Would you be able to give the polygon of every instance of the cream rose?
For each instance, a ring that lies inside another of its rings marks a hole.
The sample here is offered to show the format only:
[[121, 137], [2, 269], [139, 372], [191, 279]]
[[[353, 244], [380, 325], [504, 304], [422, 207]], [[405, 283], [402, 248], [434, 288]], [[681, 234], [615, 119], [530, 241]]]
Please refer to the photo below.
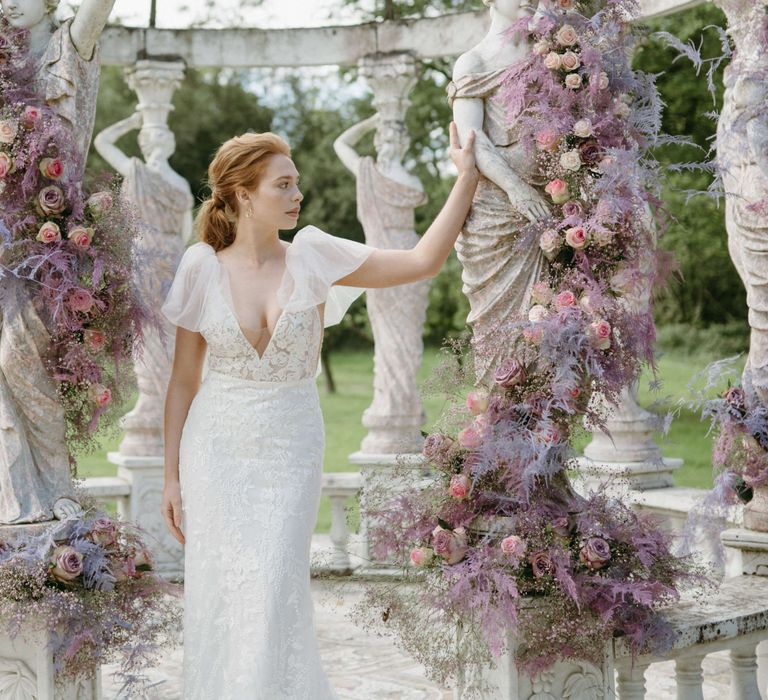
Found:
[[57, 158], [43, 158], [39, 164], [39, 169], [42, 175], [47, 178], [53, 180], [59, 180], [62, 176], [64, 172], [64, 167], [61, 161]]
[[607, 73], [603, 71], [597, 75], [592, 77], [591, 82], [592, 83], [596, 84], [599, 89], [603, 90], [607, 89], [610, 83], [609, 77]]
[[560, 141], [560, 136], [554, 129], [544, 129], [537, 133], [535, 138], [536, 138], [537, 147], [541, 149], [541, 150], [550, 151], [554, 150]]
[[551, 300], [553, 296], [553, 291], [547, 283], [543, 281], [539, 281], [534, 284], [532, 290], [531, 299], [534, 304], [538, 304], [547, 305]]
[[18, 125], [15, 121], [7, 120], [0, 120], [0, 143], [11, 144], [13, 143], [18, 132]]
[[458, 500], [463, 500], [467, 498], [471, 489], [471, 481], [467, 475], [463, 474], [455, 474], [451, 479], [448, 491], [449, 491], [450, 496]]
[[11, 173], [14, 165], [12, 158], [8, 154], [4, 152], [0, 152], [0, 178], [4, 178]]
[[578, 35], [574, 27], [568, 24], [564, 24], [557, 33], [555, 38], [558, 44], [565, 47], [569, 47], [575, 45], [578, 40]]
[[580, 74], [574, 73], [569, 73], [565, 79], [565, 84], [567, 88], [576, 90], [582, 86], [582, 78]]
[[43, 243], [52, 243], [61, 240], [61, 234], [59, 226], [53, 222], [45, 222], [40, 228], [36, 237], [37, 240]]
[[561, 55], [555, 52], [551, 52], [544, 58], [544, 63], [545, 67], [551, 70], [556, 70], [560, 69], [561, 65]]
[[581, 119], [574, 123], [573, 130], [574, 135], [580, 138], [587, 138], [593, 135], [593, 126], [590, 119]]
[[555, 204], [562, 204], [570, 198], [570, 194], [567, 182], [559, 178], [549, 182], [545, 188], [545, 192], [549, 194]]
[[605, 350], [609, 349], [611, 345], [611, 326], [606, 320], [602, 319], [590, 323], [588, 330], [588, 337], [592, 345], [598, 349]]
[[111, 210], [113, 203], [113, 196], [108, 192], [97, 192], [89, 197], [86, 202], [86, 206], [94, 216], [99, 216]]
[[559, 235], [553, 230], [547, 230], [540, 235], [539, 245], [545, 256], [550, 260], [554, 259], [560, 250], [561, 246], [561, 240]]
[[434, 559], [434, 552], [431, 548], [425, 547], [419, 547], [413, 549], [410, 554], [410, 559], [412, 566], [419, 567], [427, 566]]
[[607, 245], [611, 243], [613, 239], [613, 232], [607, 229], [602, 228], [596, 230], [592, 232], [592, 239], [597, 245], [602, 247]]
[[571, 51], [568, 51], [562, 55], [560, 60], [562, 68], [567, 71], [573, 71], [579, 68], [581, 64], [580, 61], [579, 56], [575, 53]]
[[546, 39], [541, 39], [535, 43], [533, 47], [533, 52], [537, 55], [544, 56], [548, 54], [552, 49], [552, 45], [550, 41]]
[[580, 155], [578, 150], [573, 149], [565, 152], [561, 155], [559, 160], [560, 166], [567, 170], [574, 172], [578, 171], [581, 167], [582, 164]]
[[73, 244], [80, 248], [86, 248], [90, 246], [95, 232], [93, 228], [87, 227], [77, 227], [69, 231], [68, 238]]
[[528, 320], [533, 323], [536, 323], [546, 319], [549, 313], [546, 307], [542, 305], [537, 304], [532, 306], [528, 314]]

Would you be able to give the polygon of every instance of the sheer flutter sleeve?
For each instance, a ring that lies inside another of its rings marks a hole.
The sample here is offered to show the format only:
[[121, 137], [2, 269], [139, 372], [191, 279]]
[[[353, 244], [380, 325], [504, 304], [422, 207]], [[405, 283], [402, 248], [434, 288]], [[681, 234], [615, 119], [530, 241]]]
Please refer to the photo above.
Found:
[[201, 242], [188, 247], [179, 264], [172, 284], [161, 310], [162, 314], [173, 324], [198, 333], [201, 329], [207, 302], [216, 285], [220, 284], [220, 265], [214, 250], [210, 245]]
[[325, 302], [324, 323], [326, 327], [339, 323], [353, 301], [363, 293], [364, 289], [332, 285], [361, 266], [375, 249], [367, 245], [330, 235], [313, 226], [307, 226], [297, 233], [286, 254], [286, 273], [277, 294], [278, 303], [287, 312], [297, 312]]

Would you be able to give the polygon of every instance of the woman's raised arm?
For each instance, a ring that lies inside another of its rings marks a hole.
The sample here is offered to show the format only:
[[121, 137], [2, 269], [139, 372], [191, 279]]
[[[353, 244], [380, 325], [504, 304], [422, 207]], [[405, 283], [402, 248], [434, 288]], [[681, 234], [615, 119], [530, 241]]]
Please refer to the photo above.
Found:
[[475, 132], [469, 131], [463, 149], [460, 145], [456, 124], [451, 121], [449, 154], [460, 173], [441, 211], [413, 249], [403, 250], [376, 249], [358, 269], [335, 283], [340, 285], [369, 288], [379, 288], [399, 285], [433, 277], [438, 273], [448, 257], [460, 232], [470, 208], [479, 177], [475, 162], [474, 152]]

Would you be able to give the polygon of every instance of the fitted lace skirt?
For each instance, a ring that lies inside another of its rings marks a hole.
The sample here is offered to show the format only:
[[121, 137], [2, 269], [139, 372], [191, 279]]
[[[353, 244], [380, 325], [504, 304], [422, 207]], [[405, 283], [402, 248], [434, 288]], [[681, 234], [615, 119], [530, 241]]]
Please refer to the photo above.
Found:
[[183, 430], [180, 449], [180, 470], [185, 532], [184, 700], [332, 700], [336, 698], [322, 670], [314, 629], [309, 580], [309, 552], [320, 497], [324, 431], [314, 378], [295, 382], [254, 382], [210, 371], [193, 402]]

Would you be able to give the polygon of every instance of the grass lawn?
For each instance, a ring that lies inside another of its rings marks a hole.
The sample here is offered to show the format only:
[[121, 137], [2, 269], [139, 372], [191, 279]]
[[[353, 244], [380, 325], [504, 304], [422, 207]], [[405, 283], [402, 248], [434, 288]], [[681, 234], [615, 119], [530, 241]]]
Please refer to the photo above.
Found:
[[[372, 399], [372, 352], [339, 352], [332, 357], [332, 366], [337, 387], [337, 394], [328, 394], [322, 376], [319, 381], [321, 402], [325, 420], [327, 438], [324, 471], [353, 471], [357, 468], [347, 462], [348, 455], [358, 450], [366, 431], [361, 422], [361, 415]], [[685, 464], [675, 475], [677, 485], [707, 488], [713, 483], [710, 456], [711, 440], [706, 434], [707, 426], [689, 411], [682, 411], [674, 422], [668, 436], [659, 439], [665, 456], [684, 458]], [[652, 395], [648, 389], [649, 376], [644, 376], [640, 385], [640, 403], [648, 407], [665, 397], [668, 404], [688, 395], [687, 386], [691, 378], [715, 358], [671, 353], [660, 358], [658, 365], [658, 376], [662, 383], [661, 391]], [[103, 440], [101, 451], [79, 459], [80, 476], [103, 476], [115, 473], [115, 467], [106, 461], [106, 453], [117, 449], [121, 436]], [[424, 401], [427, 417], [426, 430], [434, 423], [445, 409], [446, 401], [438, 397], [429, 397]], [[440, 361], [440, 354], [435, 350], [428, 350], [420, 374], [420, 381], [427, 379]], [[327, 499], [323, 499], [318, 519], [318, 531], [327, 532], [330, 527], [330, 509]]]

